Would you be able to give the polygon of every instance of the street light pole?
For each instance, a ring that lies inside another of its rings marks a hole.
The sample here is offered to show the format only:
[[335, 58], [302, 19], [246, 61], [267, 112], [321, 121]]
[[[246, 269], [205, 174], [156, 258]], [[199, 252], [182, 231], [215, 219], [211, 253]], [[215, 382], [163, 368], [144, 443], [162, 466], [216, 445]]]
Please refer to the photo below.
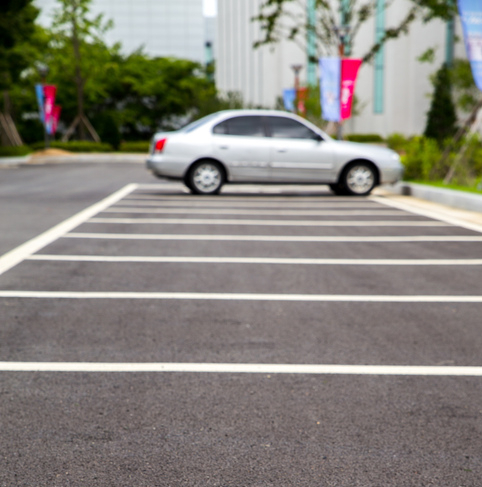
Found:
[[294, 73], [295, 78], [294, 79], [295, 99], [295, 113], [298, 114], [299, 112], [298, 106], [299, 100], [299, 73], [301, 70], [303, 66], [298, 64], [296, 65], [292, 65], [291, 67]]

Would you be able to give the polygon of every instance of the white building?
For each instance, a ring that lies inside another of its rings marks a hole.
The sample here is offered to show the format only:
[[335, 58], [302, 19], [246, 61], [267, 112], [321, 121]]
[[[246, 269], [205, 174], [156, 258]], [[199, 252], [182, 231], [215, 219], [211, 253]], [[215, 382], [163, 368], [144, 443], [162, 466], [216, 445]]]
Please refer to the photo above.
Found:
[[[388, 42], [374, 64], [364, 64], [360, 70], [356, 90], [360, 114], [353, 117], [346, 124], [345, 133], [377, 133], [383, 136], [397, 132], [409, 135], [423, 132], [430, 103], [429, 97], [433, 90], [429, 77], [439, 68], [446, 58], [447, 25], [443, 21], [435, 20], [425, 24], [418, 21], [411, 25], [409, 34]], [[218, 88], [223, 91], [237, 91], [242, 92], [245, 102], [273, 108], [277, 98], [282, 95], [283, 89], [293, 87], [294, 77], [291, 65], [303, 64], [300, 78], [302, 83], [306, 80], [307, 52], [292, 42], [284, 41], [277, 45], [253, 49], [253, 43], [262, 38], [259, 23], [250, 20], [259, 13], [259, 7], [263, 0], [218, 0], [218, 43], [216, 79]], [[387, 28], [397, 25], [413, 3], [406, 0], [398, 0], [385, 10], [381, 8], [385, 2], [380, 0], [377, 14], [363, 26], [356, 38], [352, 57], [362, 57], [375, 42], [377, 28]], [[422, 63], [416, 59], [430, 47], [436, 52], [433, 64]], [[456, 57], [464, 56], [465, 52], [462, 41], [456, 45]], [[456, 35], [462, 39], [460, 26], [456, 25]], [[306, 14], [306, 0], [302, 10]]]
[[[92, 15], [104, 14], [104, 18], [113, 20], [114, 26], [106, 35], [106, 43], [111, 44], [121, 41], [123, 53], [129, 53], [143, 46], [146, 53], [153, 56], [169, 56], [194, 60], [203, 63], [205, 62], [205, 41], [213, 39], [206, 39], [206, 30], [205, 19], [203, 15], [203, 0], [93, 0], [91, 6]], [[59, 3], [55, 0], [35, 0], [35, 5], [41, 9], [38, 23], [50, 27], [52, 19], [52, 13]]]

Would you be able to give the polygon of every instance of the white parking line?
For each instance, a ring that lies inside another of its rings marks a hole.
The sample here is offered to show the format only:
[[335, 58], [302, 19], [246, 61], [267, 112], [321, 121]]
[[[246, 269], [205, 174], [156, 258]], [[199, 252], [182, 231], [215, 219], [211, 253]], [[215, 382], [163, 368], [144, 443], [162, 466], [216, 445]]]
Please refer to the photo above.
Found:
[[196, 257], [174, 256], [117, 256], [95, 255], [63, 255], [37, 254], [27, 257], [27, 260], [44, 261], [85, 262], [120, 263], [200, 263], [223, 264], [249, 264], [288, 265], [333, 265], [337, 266], [344, 265], [415, 266], [482, 266], [482, 259], [343, 259], [329, 258], [325, 259], [313, 258], [273, 258], [251, 257]]
[[215, 209], [211, 208], [149, 208], [115, 206], [107, 209], [102, 212], [107, 213], [141, 213], [145, 214], [149, 213], [156, 214], [187, 214], [236, 215], [254, 215], [277, 216], [406, 216], [410, 213], [399, 211], [391, 211], [386, 209], [376, 210], [287, 210], [283, 209], [277, 210], [264, 210], [266, 209], [256, 210], [251, 209], [219, 208]]
[[208, 241], [235, 241], [285, 242], [326, 243], [335, 242], [354, 243], [377, 242], [393, 243], [414, 242], [482, 242], [482, 236], [446, 235], [448, 236], [333, 236], [275, 236], [253, 235], [213, 235], [191, 234], [145, 234], [123, 233], [86, 233], [72, 232], [62, 236], [62, 238], [84, 239], [141, 240]]
[[87, 223], [118, 224], [161, 224], [184, 225], [235, 225], [240, 226], [244, 225], [259, 226], [309, 226], [316, 227], [320, 226], [341, 227], [355, 226], [398, 227], [444, 227], [451, 226], [451, 224], [438, 221], [368, 221], [351, 221], [329, 220], [320, 221], [306, 220], [277, 220], [219, 219], [186, 219], [152, 218], [139, 218], [135, 219], [125, 218], [91, 218]]
[[482, 296], [478, 295], [372, 295], [296, 294], [274, 294], [252, 293], [207, 293], [185, 292], [93, 292], [45, 291], [0, 290], [0, 298], [41, 299], [129, 299], [152, 300], [183, 300], [256, 301], [312, 302], [357, 302], [390, 303], [482, 303]]
[[435, 376], [439, 377], [458, 376], [467, 376], [482, 377], [482, 366], [419, 366], [397, 365], [333, 365], [303, 364], [211, 363], [110, 363], [80, 362], [0, 362], [0, 371], [7, 372], [75, 372], [108, 373], [114, 372], [127, 373], [152, 373], [171, 372], [194, 373], [227, 373], [250, 374], [289, 374], [344, 375]]
[[105, 209], [136, 189], [137, 184], [130, 184], [101, 201], [85, 209], [38, 236], [30, 240], [0, 257], [0, 275], [21, 262], [26, 258], [51, 243]]
[[[361, 203], [360, 201], [350, 202], [329, 201], [325, 202], [308, 202], [302, 201], [295, 201], [283, 200], [283, 208], [300, 208], [313, 209], [336, 208], [357, 208], [355, 209], [366, 208], [375, 209], [380, 207], [379, 203], [367, 201]], [[203, 199], [195, 201], [195, 208], [204, 207], [216, 208], [229, 206], [235, 208], [280, 208], [280, 201], [273, 201], [270, 197], [269, 201], [263, 200], [264, 201], [253, 202], [251, 198], [247, 201], [238, 200], [234, 201], [228, 201], [224, 198], [219, 198], [216, 200], [211, 200], [207, 201]], [[122, 203], [127, 203], [130, 205], [137, 205], [161, 207], [184, 207], [193, 208], [194, 204], [191, 198], [177, 199], [172, 202], [171, 198], [163, 199], [148, 197], [141, 198], [134, 195], [131, 197], [127, 197], [122, 200]]]

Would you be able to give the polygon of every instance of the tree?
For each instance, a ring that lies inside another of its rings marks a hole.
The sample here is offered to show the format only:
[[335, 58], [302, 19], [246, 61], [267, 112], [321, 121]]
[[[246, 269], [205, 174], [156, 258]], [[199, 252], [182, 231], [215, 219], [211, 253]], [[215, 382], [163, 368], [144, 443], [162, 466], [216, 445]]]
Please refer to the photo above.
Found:
[[482, 94], [475, 84], [471, 68], [470, 63], [467, 59], [455, 59], [453, 65], [450, 69], [450, 77], [454, 93], [456, 106], [466, 113], [469, 112], [482, 100]]
[[[308, 35], [316, 41], [316, 52], [311, 55], [310, 61], [315, 62], [320, 55], [329, 55], [338, 54], [343, 46], [346, 55], [350, 53], [355, 42], [361, 26], [375, 14], [378, 1], [374, 0], [307, 0], [313, 3], [315, 11], [315, 19], [308, 19], [305, 3], [298, 0], [265, 0], [260, 9], [260, 13], [253, 20], [259, 22], [264, 37], [255, 43], [255, 47], [277, 43], [283, 39], [288, 39], [304, 47]], [[419, 18], [426, 22], [436, 17], [448, 20], [456, 13], [456, 4], [451, 0], [407, 0], [410, 7], [405, 15], [398, 24], [381, 32], [376, 41], [366, 53], [362, 56], [363, 62], [370, 62], [386, 42], [407, 33], [412, 22]]]
[[12, 84], [17, 81], [22, 71], [28, 66], [28, 62], [23, 53], [16, 49], [19, 44], [29, 39], [33, 36], [35, 29], [35, 19], [40, 11], [32, 4], [33, 0], [3, 0], [0, 3], [0, 90], [5, 90], [11, 88]]
[[139, 50], [125, 57], [120, 56], [115, 76], [110, 76], [106, 83], [106, 95], [91, 107], [97, 113], [108, 112], [116, 119], [124, 138], [134, 140], [141, 138], [149, 138], [155, 131], [176, 129], [184, 122], [198, 115], [208, 103], [216, 97], [216, 90], [199, 63], [187, 60], [170, 58], [151, 58]]
[[436, 140], [441, 144], [447, 138], [453, 136], [456, 129], [455, 127], [457, 119], [452, 94], [452, 86], [449, 71], [447, 65], [443, 64], [436, 75], [434, 85], [434, 91], [430, 108], [428, 114], [427, 122], [424, 134], [425, 136]]
[[34, 21], [38, 14], [38, 10], [33, 5], [31, 0], [3, 0], [0, 4], [0, 90], [4, 92], [4, 113], [0, 111], [0, 139], [3, 145], [21, 145], [22, 141], [11, 116], [11, 105], [8, 90], [12, 88], [18, 80], [22, 71], [28, 66], [28, 54], [17, 47], [24, 41], [32, 37], [35, 29]]
[[66, 59], [65, 70], [74, 82], [76, 88], [77, 110], [77, 115], [69, 130], [72, 131], [78, 124], [80, 139], [86, 139], [86, 128], [94, 139], [99, 138], [91, 126], [85, 114], [85, 92], [88, 81], [105, 68], [100, 59], [92, 56], [92, 46], [97, 47], [96, 52], [100, 53], [106, 47], [102, 39], [106, 31], [112, 26], [112, 22], [104, 22], [103, 15], [99, 15], [93, 19], [89, 18], [89, 8], [92, 0], [58, 0], [60, 7], [55, 13], [52, 29], [53, 36], [53, 44], [62, 47], [70, 46], [69, 55]]

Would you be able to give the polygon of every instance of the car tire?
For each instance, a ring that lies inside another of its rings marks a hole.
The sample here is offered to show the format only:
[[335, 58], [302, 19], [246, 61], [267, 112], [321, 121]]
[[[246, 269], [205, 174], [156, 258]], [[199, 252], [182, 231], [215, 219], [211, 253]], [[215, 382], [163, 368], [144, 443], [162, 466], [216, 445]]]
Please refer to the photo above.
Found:
[[225, 181], [225, 175], [223, 167], [217, 162], [209, 160], [204, 160], [194, 164], [190, 170], [186, 179], [186, 185], [194, 194], [205, 195], [218, 194]]
[[345, 194], [356, 196], [364, 196], [369, 194], [377, 184], [377, 173], [375, 167], [369, 163], [360, 161], [350, 164], [344, 171], [339, 184], [346, 192]]
[[342, 185], [338, 183], [336, 184], [330, 184], [329, 186], [331, 190], [335, 195], [340, 196], [344, 196], [348, 195], [348, 193], [345, 187]]

